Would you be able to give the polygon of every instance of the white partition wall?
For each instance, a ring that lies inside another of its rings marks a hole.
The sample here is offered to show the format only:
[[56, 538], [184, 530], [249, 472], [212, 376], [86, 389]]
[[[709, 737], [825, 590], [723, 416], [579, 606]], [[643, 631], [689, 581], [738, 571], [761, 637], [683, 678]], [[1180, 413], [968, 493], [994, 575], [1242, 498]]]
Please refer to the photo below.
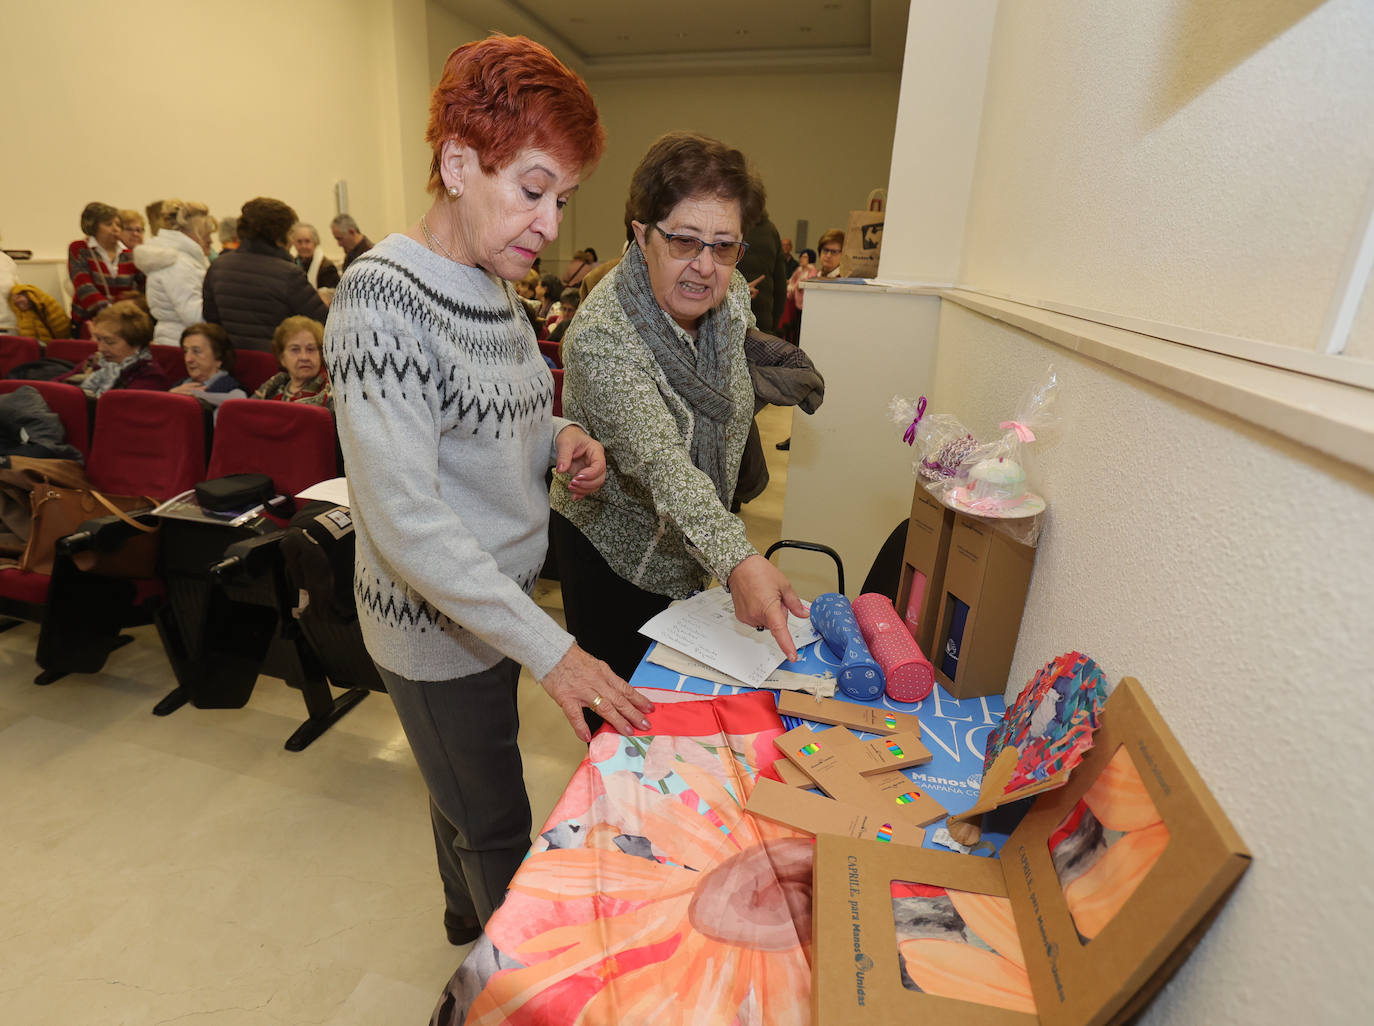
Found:
[[[890, 420], [887, 407], [895, 394], [913, 397], [931, 387], [940, 301], [933, 295], [831, 284], [808, 286], [801, 344], [826, 379], [825, 403], [813, 417], [795, 412], [781, 536], [827, 544], [839, 551], [845, 567], [847, 592], [855, 596], [884, 538], [910, 511], [913, 484], [911, 450], [901, 442], [902, 428]], [[805, 599], [835, 588], [834, 564], [822, 555], [783, 552], [776, 558]]]

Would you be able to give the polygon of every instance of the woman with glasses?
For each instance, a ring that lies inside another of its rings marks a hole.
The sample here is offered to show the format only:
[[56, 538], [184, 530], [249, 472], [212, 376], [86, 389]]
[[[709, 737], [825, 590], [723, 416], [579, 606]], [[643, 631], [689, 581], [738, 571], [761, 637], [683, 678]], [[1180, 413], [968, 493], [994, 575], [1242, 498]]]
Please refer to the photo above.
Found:
[[772, 632], [785, 656], [796, 658], [785, 614], [806, 615], [788, 579], [750, 545], [743, 523], [728, 511], [753, 413], [754, 393], [744, 351], [745, 332], [755, 326], [747, 283], [735, 268], [745, 249], [744, 229], [758, 220], [764, 208], [764, 189], [741, 152], [711, 138], [675, 131], [654, 142], [633, 175], [625, 214], [630, 246], [618, 264], [584, 300], [564, 339], [564, 411], [604, 444], [608, 475], [597, 494], [574, 496], [564, 475], [556, 476], [552, 487], [553, 535], [569, 628], [582, 646], [628, 678], [649, 646], [637, 628], [671, 602], [705, 587], [713, 577], [729, 587], [737, 619]]

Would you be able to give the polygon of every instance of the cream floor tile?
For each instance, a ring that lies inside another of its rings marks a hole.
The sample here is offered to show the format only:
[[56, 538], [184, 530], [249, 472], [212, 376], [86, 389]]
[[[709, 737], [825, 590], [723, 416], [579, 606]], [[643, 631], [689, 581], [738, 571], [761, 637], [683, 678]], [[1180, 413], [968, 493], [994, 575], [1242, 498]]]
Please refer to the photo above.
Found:
[[[373, 694], [302, 754], [281, 747], [306, 714], [299, 694], [273, 678], [261, 678], [245, 709], [181, 711], [155, 718], [150, 709], [175, 683], [153, 629], [135, 629], [135, 641], [112, 655], [104, 672], [34, 687], [36, 626], [28, 624], [0, 634], [0, 1024], [26, 1026], [192, 1023], [202, 1026], [321, 1023], [332, 1026], [426, 1021], [444, 983], [467, 950], [447, 945], [424, 788], [389, 701]], [[537, 682], [523, 674], [520, 695], [525, 776], [536, 830], [543, 824], [585, 750]], [[771, 475], [770, 487], [742, 513], [752, 539], [761, 550], [778, 537], [788, 456], [772, 447], [790, 432], [791, 411], [768, 408], [758, 417]], [[557, 619], [563, 615], [558, 585], [541, 581], [535, 597]]]

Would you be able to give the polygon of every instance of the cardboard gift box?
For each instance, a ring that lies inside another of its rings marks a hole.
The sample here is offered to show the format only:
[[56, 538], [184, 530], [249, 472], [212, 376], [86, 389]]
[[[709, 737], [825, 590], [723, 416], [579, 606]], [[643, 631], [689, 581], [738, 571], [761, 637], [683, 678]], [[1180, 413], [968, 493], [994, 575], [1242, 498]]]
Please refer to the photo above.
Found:
[[1139, 1012], [1197, 944], [1250, 862], [1247, 850], [1140, 686], [1127, 677], [1108, 699], [1094, 746], [1063, 788], [1040, 795], [1003, 847], [1000, 860], [948, 854], [831, 834], [817, 836], [813, 926], [813, 1018], [817, 1026], [935, 1022], [987, 1026], [1099, 1026], [1124, 1022]]
[[929, 654], [937, 680], [953, 698], [1001, 694], [1006, 690], [1035, 559], [1035, 548], [986, 520], [963, 514], [955, 514], [937, 608], [938, 621], [935, 628], [933, 649]]
[[918, 481], [914, 493], [900, 577], [896, 608], [921, 651], [934, 663], [938, 662], [932, 648], [938, 614], [938, 605], [943, 592], [945, 565], [956, 512], [944, 506]]

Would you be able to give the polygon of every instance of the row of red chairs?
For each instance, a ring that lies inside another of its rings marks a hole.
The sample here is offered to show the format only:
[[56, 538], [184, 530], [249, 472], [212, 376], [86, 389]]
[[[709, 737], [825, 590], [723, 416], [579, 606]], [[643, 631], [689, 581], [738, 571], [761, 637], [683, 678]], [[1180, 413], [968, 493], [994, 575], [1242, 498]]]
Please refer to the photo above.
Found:
[[[46, 342], [22, 336], [0, 335], [0, 379], [19, 365], [45, 357], [64, 360], [78, 366], [96, 351], [97, 343], [83, 339], [54, 339]], [[252, 393], [281, 369], [273, 353], [253, 350], [236, 350], [233, 375]], [[152, 345], [150, 350], [171, 383], [178, 382], [187, 376], [180, 346]]]
[[[87, 454], [86, 473], [94, 488], [112, 495], [144, 495], [161, 502], [194, 487], [198, 482], [231, 474], [256, 472], [270, 475], [279, 493], [293, 496], [313, 484], [339, 475], [333, 417], [327, 409], [303, 404], [234, 399], [222, 403], [211, 433], [201, 402], [190, 396], [135, 390], [106, 392], [96, 403], [95, 431], [88, 436], [86, 395], [75, 386], [52, 382], [2, 381], [0, 394], [26, 386], [36, 387], [65, 423], [69, 440]], [[41, 621], [47, 601], [49, 577], [11, 568], [0, 570], [0, 614]], [[78, 440], [90, 437], [84, 448]]]

